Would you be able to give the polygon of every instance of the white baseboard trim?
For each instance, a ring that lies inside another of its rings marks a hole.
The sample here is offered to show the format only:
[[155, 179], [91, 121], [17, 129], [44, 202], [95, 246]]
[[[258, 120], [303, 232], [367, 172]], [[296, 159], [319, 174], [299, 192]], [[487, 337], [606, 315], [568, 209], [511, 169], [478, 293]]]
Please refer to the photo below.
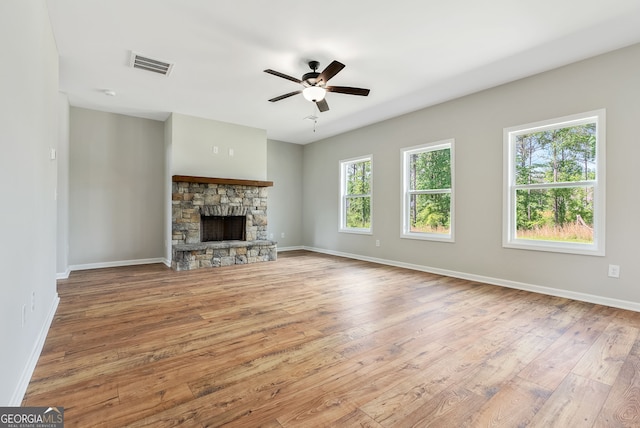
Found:
[[24, 368], [18, 384], [14, 392], [8, 405], [12, 407], [21, 406], [23, 400], [29, 384], [45, 343], [46, 337], [55, 315], [60, 299], [56, 293], [40, 331], [28, 360]]
[[303, 250], [306, 248], [302, 246], [293, 246], [291, 247], [281, 247], [283, 248], [278, 247], [277, 250], [278, 254], [280, 252], [292, 251], [299, 250]]
[[129, 260], [109, 262], [92, 263], [88, 264], [70, 265], [68, 270], [73, 271], [95, 269], [104, 268], [117, 267], [137, 265], [145, 264], [166, 263], [164, 258], [152, 258], [148, 259]]
[[640, 303], [583, 293], [537, 285], [508, 280], [437, 268], [427, 266], [382, 259], [354, 254], [305, 246], [301, 249], [316, 252], [343, 257], [420, 271], [478, 282], [542, 294], [570, 299], [633, 311], [640, 312]]
[[68, 279], [69, 275], [70, 275], [71, 269], [68, 267], [65, 272], [56, 274], [56, 279]]
[[162, 263], [166, 265], [167, 267], [171, 268], [171, 261], [169, 259], [165, 258], [163, 258], [162, 261]]

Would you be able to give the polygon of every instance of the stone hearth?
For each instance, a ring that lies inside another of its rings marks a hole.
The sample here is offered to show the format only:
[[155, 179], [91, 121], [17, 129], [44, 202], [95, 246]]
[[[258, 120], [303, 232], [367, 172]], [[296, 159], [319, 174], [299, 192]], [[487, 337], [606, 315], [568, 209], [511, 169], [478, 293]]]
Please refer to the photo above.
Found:
[[[272, 182], [184, 176], [174, 176], [172, 186], [172, 268], [179, 271], [277, 260], [277, 243], [267, 239], [267, 186], [273, 186]], [[245, 240], [201, 242], [201, 215], [216, 215], [220, 216], [237, 215], [245, 216]]]

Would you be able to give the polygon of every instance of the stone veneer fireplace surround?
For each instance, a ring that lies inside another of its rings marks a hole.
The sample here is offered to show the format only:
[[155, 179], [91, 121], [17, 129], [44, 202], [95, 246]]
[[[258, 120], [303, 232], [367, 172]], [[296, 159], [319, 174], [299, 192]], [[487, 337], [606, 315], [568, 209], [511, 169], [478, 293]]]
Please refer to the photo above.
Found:
[[[277, 243], [267, 239], [267, 187], [273, 186], [273, 182], [175, 175], [172, 180], [172, 268], [179, 271], [277, 260]], [[245, 216], [245, 240], [217, 241], [201, 242], [201, 216]]]

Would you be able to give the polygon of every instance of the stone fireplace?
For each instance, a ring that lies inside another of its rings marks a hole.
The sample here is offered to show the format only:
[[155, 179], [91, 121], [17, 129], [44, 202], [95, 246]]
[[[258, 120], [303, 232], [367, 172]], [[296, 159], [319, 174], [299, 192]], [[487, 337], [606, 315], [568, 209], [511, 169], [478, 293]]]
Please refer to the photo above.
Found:
[[174, 176], [172, 186], [172, 268], [179, 271], [277, 260], [277, 243], [267, 239], [267, 187], [273, 186], [273, 182], [185, 176]]

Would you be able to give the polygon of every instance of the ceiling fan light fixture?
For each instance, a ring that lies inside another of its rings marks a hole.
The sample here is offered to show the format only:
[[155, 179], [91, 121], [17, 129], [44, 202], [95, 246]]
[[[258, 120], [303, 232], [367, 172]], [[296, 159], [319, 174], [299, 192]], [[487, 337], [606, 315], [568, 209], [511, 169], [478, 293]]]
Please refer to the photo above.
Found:
[[263, 72], [292, 81], [301, 85], [304, 88], [267, 100], [270, 102], [275, 102], [302, 93], [305, 99], [315, 103], [319, 112], [325, 112], [329, 110], [329, 106], [325, 98], [326, 92], [332, 92], [353, 95], [368, 96], [370, 89], [342, 86], [327, 86], [329, 80], [342, 70], [346, 65], [334, 60], [320, 73], [316, 71], [319, 65], [318, 61], [313, 61], [309, 62], [309, 66], [313, 71], [303, 75], [301, 79], [270, 69], [265, 69]]
[[311, 86], [305, 88], [302, 92], [305, 99], [309, 101], [314, 102], [322, 101], [325, 97], [326, 93], [326, 89], [318, 86]]

